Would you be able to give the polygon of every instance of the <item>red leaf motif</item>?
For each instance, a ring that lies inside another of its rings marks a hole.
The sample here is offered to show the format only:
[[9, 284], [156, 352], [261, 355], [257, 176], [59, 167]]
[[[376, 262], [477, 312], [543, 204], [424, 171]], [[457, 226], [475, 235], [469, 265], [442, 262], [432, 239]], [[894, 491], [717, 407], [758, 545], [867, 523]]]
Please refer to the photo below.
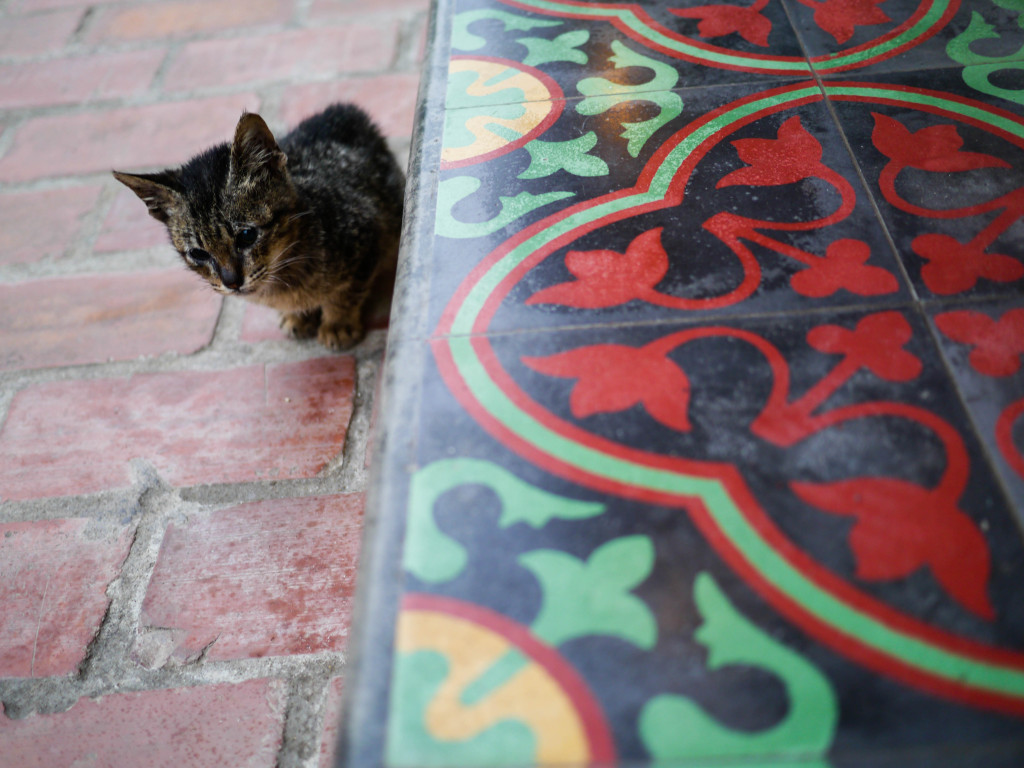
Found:
[[968, 610], [985, 619], [995, 618], [987, 590], [990, 568], [990, 555], [986, 540], [971, 519], [958, 509], [955, 502], [942, 494], [902, 480], [882, 478], [858, 478], [850, 480], [823, 484], [793, 482], [790, 487], [805, 502], [832, 514], [856, 517], [856, 523], [851, 531], [849, 542], [857, 563], [856, 577], [870, 582], [904, 578], [923, 566], [928, 566], [935, 578], [949, 596]]
[[822, 3], [814, 4], [810, 2], [804, 3], [816, 8], [814, 15], [814, 21], [820, 28], [829, 33], [841, 44], [846, 42], [853, 36], [856, 26], [868, 26], [885, 23], [892, 20], [876, 6], [886, 0], [827, 0]]
[[689, 431], [690, 425], [687, 414], [690, 388], [688, 380], [683, 371], [669, 359], [647, 347], [638, 348], [609, 344], [601, 344], [576, 349], [546, 357], [523, 357], [522, 362], [534, 370], [547, 375], [578, 380], [571, 392], [569, 402], [572, 415], [581, 419], [599, 413], [619, 412], [641, 403], [653, 418], [666, 426], [681, 431]]
[[1009, 163], [999, 158], [986, 154], [960, 151], [963, 143], [955, 125], [951, 124], [926, 127], [912, 133], [897, 120], [877, 113], [872, 113], [875, 120], [872, 138], [875, 147], [897, 165], [935, 172], [951, 172], [993, 167], [1010, 167]]
[[927, 234], [916, 237], [911, 244], [913, 251], [928, 263], [922, 268], [921, 275], [927, 287], [936, 294], [947, 295], [969, 290], [982, 278], [997, 282], [1011, 282], [1024, 277], [1024, 264], [1009, 256], [1001, 254], [990, 254], [970, 243], [965, 245], [950, 236], [941, 234]]
[[1024, 352], [1024, 309], [1014, 309], [1008, 311], [997, 321], [980, 312], [963, 310], [943, 313], [935, 318], [935, 323], [944, 334], [955, 341], [974, 346], [968, 358], [972, 366], [980, 373], [994, 377], [1002, 377], [1014, 374], [1020, 367], [1020, 359]]
[[643, 298], [666, 274], [669, 264], [668, 257], [660, 241], [661, 227], [642, 233], [631, 242], [624, 255], [610, 250], [572, 251], [567, 254], [565, 261], [567, 269], [578, 279], [540, 290], [525, 300], [528, 305], [547, 303], [590, 309], [616, 306], [637, 298]]
[[727, 5], [709, 5], [683, 9], [670, 9], [671, 13], [682, 17], [701, 19], [697, 29], [702, 37], [710, 38], [737, 33], [746, 41], [766, 48], [772, 27], [771, 21], [760, 13], [760, 7], [764, 5], [756, 3], [754, 7], [739, 7]]
[[808, 268], [791, 277], [791, 286], [799, 294], [815, 298], [822, 298], [844, 289], [856, 295], [869, 296], [888, 294], [898, 290], [898, 283], [895, 277], [883, 268], [865, 265], [870, 256], [870, 247], [862, 241], [850, 239], [841, 239], [829, 245], [824, 257], [817, 260]]
[[748, 166], [729, 173], [717, 183], [716, 188], [738, 185], [775, 186], [796, 182], [809, 177], [818, 176], [823, 168], [821, 163], [822, 151], [820, 143], [801, 126], [799, 115], [788, 119], [780, 128], [776, 139], [741, 139], [732, 142], [740, 158]]
[[831, 354], [841, 354], [860, 367], [867, 368], [880, 378], [890, 381], [908, 381], [917, 377], [923, 368], [918, 358], [902, 348], [912, 338], [912, 328], [900, 312], [888, 311], [867, 316], [860, 320], [853, 331], [834, 325], [819, 326], [809, 332], [807, 338], [810, 345], [819, 351]]

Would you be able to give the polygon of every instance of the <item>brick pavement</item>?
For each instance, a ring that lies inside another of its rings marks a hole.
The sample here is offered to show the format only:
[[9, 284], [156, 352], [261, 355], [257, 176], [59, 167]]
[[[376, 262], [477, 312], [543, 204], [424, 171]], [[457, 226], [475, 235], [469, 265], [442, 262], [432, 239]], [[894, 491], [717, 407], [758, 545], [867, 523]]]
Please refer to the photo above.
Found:
[[356, 0], [241, 0], [105, 2], [101, 0], [0, 0], [0, 665], [0, 766], [329, 766], [345, 672], [345, 643], [359, 550], [368, 437], [385, 331], [378, 328], [350, 354], [330, 355], [313, 342], [288, 342], [275, 328], [271, 313], [214, 295], [181, 269], [159, 225], [108, 174], [112, 167], [142, 171], [182, 162], [199, 149], [229, 137], [241, 109], [258, 110], [277, 131], [336, 99], [358, 101], [377, 119], [404, 164], [408, 150], [426, 23], [426, 0], [361, 3]]

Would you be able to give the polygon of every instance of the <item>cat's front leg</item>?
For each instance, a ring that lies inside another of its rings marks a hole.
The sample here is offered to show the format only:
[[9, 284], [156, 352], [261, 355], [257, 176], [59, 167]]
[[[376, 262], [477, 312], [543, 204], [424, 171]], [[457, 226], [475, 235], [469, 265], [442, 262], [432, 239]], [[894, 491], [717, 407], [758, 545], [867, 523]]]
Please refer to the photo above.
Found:
[[348, 349], [361, 340], [364, 334], [361, 315], [363, 305], [367, 295], [367, 291], [355, 292], [348, 290], [334, 296], [322, 305], [322, 318], [318, 332], [318, 341], [326, 347], [333, 350]]
[[319, 307], [313, 310], [293, 312], [280, 312], [280, 327], [289, 337], [299, 339], [311, 338], [316, 335], [321, 324], [321, 311]]

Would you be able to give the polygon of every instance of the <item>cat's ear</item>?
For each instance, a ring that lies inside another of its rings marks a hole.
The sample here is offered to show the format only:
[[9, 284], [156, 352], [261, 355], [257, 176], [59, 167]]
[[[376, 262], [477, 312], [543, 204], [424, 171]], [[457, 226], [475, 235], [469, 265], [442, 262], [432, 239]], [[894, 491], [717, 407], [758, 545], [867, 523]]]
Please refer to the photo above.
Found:
[[277, 144], [272, 133], [262, 118], [255, 113], [244, 113], [237, 124], [231, 149], [230, 162], [230, 176], [235, 179], [268, 171], [284, 172], [286, 168], [286, 157]]
[[150, 214], [159, 221], [166, 224], [170, 217], [170, 210], [178, 206], [184, 190], [179, 177], [175, 171], [169, 170], [154, 174], [132, 174], [113, 171], [113, 176], [130, 189], [146, 204]]

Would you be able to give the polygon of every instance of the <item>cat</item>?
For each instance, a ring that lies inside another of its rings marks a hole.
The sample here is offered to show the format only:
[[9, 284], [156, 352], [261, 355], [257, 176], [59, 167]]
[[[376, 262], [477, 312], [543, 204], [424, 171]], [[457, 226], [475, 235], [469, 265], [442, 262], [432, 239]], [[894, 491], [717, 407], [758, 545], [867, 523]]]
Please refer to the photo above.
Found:
[[317, 337], [321, 344], [333, 350], [349, 348], [363, 337], [361, 313], [375, 278], [396, 263], [403, 208], [404, 176], [377, 127], [361, 109], [352, 104], [336, 104], [306, 119], [278, 142], [259, 114], [243, 112], [231, 142], [211, 147], [178, 168], [151, 174], [112, 173], [146, 203], [150, 214], [166, 226], [172, 244], [187, 265], [223, 295], [234, 294], [279, 310], [282, 329], [293, 338]]

